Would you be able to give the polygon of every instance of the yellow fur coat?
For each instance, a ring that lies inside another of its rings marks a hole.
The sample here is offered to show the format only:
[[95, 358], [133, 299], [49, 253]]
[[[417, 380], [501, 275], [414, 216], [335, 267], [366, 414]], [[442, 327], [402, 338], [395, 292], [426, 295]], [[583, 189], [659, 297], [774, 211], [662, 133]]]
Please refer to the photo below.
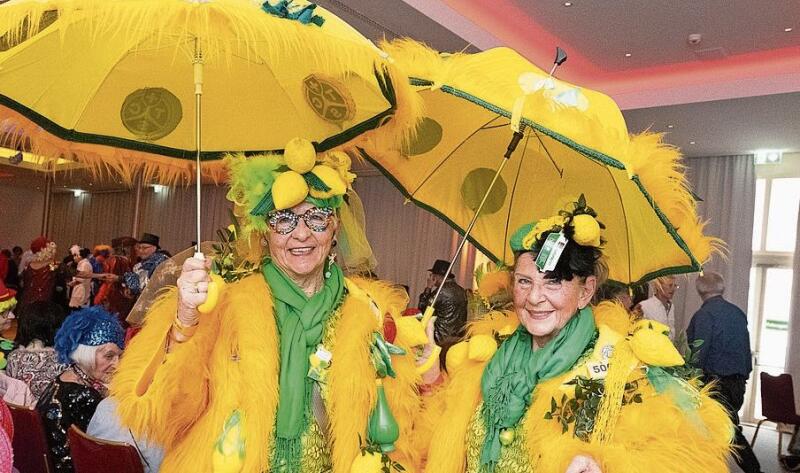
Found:
[[[214, 311], [203, 316], [197, 331], [190, 340], [164, 355], [166, 339], [177, 309], [177, 296], [174, 288], [162, 297], [148, 315], [144, 327], [127, 349], [111, 388], [112, 395], [119, 399], [119, 411], [123, 424], [161, 444], [165, 450], [162, 472], [211, 472], [213, 446], [231, 412], [237, 408], [245, 414], [244, 433], [246, 449], [242, 472], [267, 472], [278, 398], [279, 348], [270, 289], [259, 273], [229, 285]], [[326, 407], [329, 419], [330, 452], [334, 473], [347, 473], [359, 452], [359, 434], [364, 439], [369, 415], [376, 402], [375, 371], [368, 356], [372, 331], [383, 330], [372, 309], [370, 299], [376, 303], [382, 314], [395, 313], [405, 307], [405, 297], [384, 283], [362, 280], [348, 280], [349, 291], [341, 308], [332, 347], [333, 361], [328, 376]], [[397, 378], [385, 380], [388, 402], [402, 432], [391, 457], [413, 471], [417, 456], [410, 446], [412, 419], [419, 407], [416, 385], [418, 380], [412, 356], [393, 357]], [[395, 343], [410, 352], [399, 340]]]
[[[545, 414], [552, 409], [552, 399], [560, 403], [564, 394], [569, 398], [575, 396], [574, 387], [565, 384], [577, 375], [586, 376], [588, 364], [598, 357], [609, 339], [625, 340], [613, 333], [626, 333], [629, 324], [626, 314], [620, 306], [604, 303], [594, 311], [600, 336], [590, 357], [579, 361], [572, 371], [539, 384], [534, 390], [532, 404], [520, 427], [524, 460], [535, 473], [563, 473], [576, 454], [591, 455], [599, 464], [604, 473], [650, 472], [654, 473], [695, 472], [727, 472], [726, 459], [729, 453], [733, 427], [723, 407], [709, 397], [708, 388], [700, 390], [687, 384], [695, 401], [695, 409], [689, 412], [681, 409], [667, 392], [657, 393], [642, 374], [642, 365], [631, 373], [639, 383], [635, 393], [641, 395], [641, 402], [626, 403], [620, 410], [610, 439], [604, 443], [585, 442], [574, 435], [574, 423], [569, 424], [567, 432], [562, 432], [562, 424], [556, 419], [546, 419]], [[416, 448], [427, 452], [426, 471], [441, 473], [461, 473], [468, 469], [467, 460], [472, 433], [478, 408], [482, 401], [480, 383], [484, 368], [490, 357], [480, 361], [466, 359], [455, 369], [451, 369], [450, 378], [441, 390], [426, 400], [424, 413], [417, 421]], [[470, 328], [471, 337], [490, 334], [509, 322], [492, 320]], [[497, 473], [507, 473], [498, 466]], [[514, 326], [519, 324], [512, 315]]]

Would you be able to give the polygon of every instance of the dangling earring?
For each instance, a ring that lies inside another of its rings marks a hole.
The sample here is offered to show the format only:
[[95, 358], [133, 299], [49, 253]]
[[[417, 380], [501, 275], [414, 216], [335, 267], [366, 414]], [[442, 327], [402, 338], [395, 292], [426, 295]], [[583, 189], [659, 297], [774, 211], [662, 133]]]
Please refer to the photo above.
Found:
[[336, 254], [333, 252], [331, 252], [328, 257], [326, 272], [325, 271], [324, 277], [327, 279], [331, 277], [331, 268], [332, 266], [335, 262]]
[[266, 236], [262, 236], [261, 240], [260, 238], [260, 243], [262, 247], [266, 247], [268, 246], [268, 242], [266, 238]]

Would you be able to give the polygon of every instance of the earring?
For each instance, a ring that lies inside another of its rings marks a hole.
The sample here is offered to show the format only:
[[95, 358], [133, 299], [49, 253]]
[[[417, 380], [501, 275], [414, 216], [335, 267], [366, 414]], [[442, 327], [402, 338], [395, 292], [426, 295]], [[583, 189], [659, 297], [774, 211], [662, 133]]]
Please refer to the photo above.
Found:
[[260, 238], [260, 243], [262, 247], [266, 247], [268, 246], [268, 242], [265, 236], [262, 236], [261, 240]]
[[332, 266], [335, 262], [336, 254], [332, 251], [327, 258], [328, 259], [327, 264], [327, 268], [324, 277], [327, 279], [331, 277], [331, 268]]

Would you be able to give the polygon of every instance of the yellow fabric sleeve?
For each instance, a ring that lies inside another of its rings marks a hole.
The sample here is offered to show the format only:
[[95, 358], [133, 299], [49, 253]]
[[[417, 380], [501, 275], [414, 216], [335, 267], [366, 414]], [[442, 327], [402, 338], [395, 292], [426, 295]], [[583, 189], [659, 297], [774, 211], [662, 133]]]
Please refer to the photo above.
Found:
[[125, 351], [118, 372], [111, 385], [111, 395], [119, 400], [118, 412], [123, 424], [139, 435], [144, 435], [162, 445], [167, 449], [179, 441], [187, 429], [205, 409], [208, 401], [208, 372], [209, 358], [218, 329], [219, 321], [218, 311], [203, 315], [196, 333], [186, 342], [173, 347], [173, 352], [167, 355], [165, 351], [168, 334], [177, 311], [177, 290], [173, 288], [160, 297], [148, 314], [142, 331], [135, 336]]

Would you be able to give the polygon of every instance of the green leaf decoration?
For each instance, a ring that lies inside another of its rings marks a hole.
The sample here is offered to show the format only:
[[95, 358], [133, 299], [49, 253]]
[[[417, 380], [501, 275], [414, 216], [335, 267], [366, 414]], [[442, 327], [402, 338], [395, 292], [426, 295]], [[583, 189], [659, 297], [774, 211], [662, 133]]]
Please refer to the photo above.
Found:
[[326, 192], [330, 191], [330, 187], [326, 184], [316, 175], [312, 172], [308, 172], [302, 175], [308, 185], [312, 188], [321, 192]]

